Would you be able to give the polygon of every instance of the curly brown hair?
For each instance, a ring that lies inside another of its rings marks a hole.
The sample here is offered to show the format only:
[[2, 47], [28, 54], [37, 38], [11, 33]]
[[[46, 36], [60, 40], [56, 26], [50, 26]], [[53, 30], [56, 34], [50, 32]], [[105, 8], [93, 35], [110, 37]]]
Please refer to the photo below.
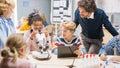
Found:
[[28, 19], [28, 25], [30, 25], [30, 27], [33, 23], [33, 22], [37, 21], [41, 21], [43, 24], [43, 20], [42, 17], [38, 14], [40, 13], [34, 12], [33, 12], [29, 14]]
[[86, 11], [90, 13], [95, 11], [96, 9], [97, 8], [94, 0], [80, 0], [78, 3], [78, 8], [81, 7], [83, 7]]

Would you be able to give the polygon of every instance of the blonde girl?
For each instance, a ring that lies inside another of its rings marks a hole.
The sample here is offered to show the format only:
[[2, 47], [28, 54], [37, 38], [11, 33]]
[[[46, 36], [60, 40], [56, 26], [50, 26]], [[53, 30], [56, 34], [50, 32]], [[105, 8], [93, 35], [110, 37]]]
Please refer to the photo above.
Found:
[[5, 48], [1, 51], [2, 60], [1, 60], [0, 64], [0, 68], [33, 68], [33, 65], [25, 58], [26, 56], [26, 46], [27, 46], [22, 36], [17, 34], [13, 34], [9, 36], [6, 42]]

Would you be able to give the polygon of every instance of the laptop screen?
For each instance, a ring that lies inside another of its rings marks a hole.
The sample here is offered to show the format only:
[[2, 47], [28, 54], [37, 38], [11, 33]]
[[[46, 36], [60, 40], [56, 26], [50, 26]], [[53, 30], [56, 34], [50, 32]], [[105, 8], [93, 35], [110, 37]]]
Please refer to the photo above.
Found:
[[79, 46], [58, 46], [58, 53], [57, 57], [59, 58], [72, 57], [77, 57], [77, 55], [73, 52], [79, 48]]

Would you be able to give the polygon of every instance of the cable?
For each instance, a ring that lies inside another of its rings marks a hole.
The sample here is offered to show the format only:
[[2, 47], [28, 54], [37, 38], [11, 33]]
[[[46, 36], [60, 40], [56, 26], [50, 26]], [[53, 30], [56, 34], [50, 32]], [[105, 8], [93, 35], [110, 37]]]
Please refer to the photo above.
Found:
[[[71, 68], [76, 67], [74, 65], [75, 59], [74, 57], [72, 64], [67, 66], [67, 67]], [[69, 47], [69, 48], [72, 54], [74, 54], [70, 46]]]

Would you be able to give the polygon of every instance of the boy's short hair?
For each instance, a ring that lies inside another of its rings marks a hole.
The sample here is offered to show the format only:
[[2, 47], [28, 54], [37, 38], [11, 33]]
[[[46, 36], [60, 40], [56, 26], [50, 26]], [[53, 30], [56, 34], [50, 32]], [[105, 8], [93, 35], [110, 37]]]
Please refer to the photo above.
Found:
[[65, 21], [67, 22], [63, 22], [62, 25], [64, 27], [71, 31], [75, 31], [76, 28], [76, 24], [74, 22], [70, 21]]

